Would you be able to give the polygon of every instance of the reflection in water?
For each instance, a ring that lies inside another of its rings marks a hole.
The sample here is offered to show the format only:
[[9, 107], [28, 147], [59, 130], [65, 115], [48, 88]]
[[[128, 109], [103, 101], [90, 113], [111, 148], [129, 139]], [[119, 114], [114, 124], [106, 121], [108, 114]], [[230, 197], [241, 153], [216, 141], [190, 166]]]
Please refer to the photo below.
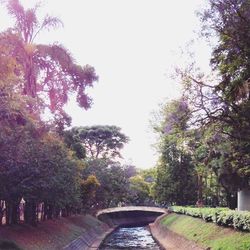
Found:
[[138, 250], [142, 249], [153, 250], [158, 250], [160, 249], [152, 237], [150, 233], [147, 229], [146, 227], [130, 227], [128, 228], [120, 228], [115, 231], [109, 236], [106, 239], [102, 245], [100, 249], [101, 250], [116, 250], [121, 249]]

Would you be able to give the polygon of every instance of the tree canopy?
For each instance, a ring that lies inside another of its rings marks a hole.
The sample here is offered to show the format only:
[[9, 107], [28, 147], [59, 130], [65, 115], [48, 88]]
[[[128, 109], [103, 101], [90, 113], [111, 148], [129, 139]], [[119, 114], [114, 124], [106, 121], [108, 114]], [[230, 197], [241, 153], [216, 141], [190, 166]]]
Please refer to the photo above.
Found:
[[57, 18], [46, 15], [40, 23], [37, 17], [37, 12], [39, 5], [25, 10], [18, 0], [8, 0], [7, 7], [9, 13], [16, 21], [15, 26], [0, 34], [0, 51], [6, 57], [11, 57], [17, 66], [13, 72], [20, 78], [20, 82], [23, 94], [32, 97], [36, 102], [29, 105], [30, 110], [35, 110], [39, 108], [43, 111], [47, 107], [54, 115], [55, 120], [59, 126], [69, 125], [70, 119], [68, 115], [63, 111], [63, 107], [68, 101], [70, 94], [76, 93], [77, 101], [80, 106], [87, 109], [91, 106], [91, 98], [85, 93], [86, 87], [93, 87], [93, 82], [98, 80], [94, 68], [88, 65], [82, 66], [76, 64], [74, 59], [68, 50], [58, 43], [55, 43], [51, 45], [35, 44], [35, 39], [42, 30], [47, 29], [55, 28], [63, 23]]
[[129, 140], [127, 136], [121, 132], [121, 128], [116, 126], [102, 125], [95, 125], [97, 126], [77, 127], [73, 128], [71, 132], [74, 134], [74, 138], [78, 138], [81, 143], [84, 147], [88, 156], [93, 159], [103, 158], [108, 159], [114, 159], [117, 157], [121, 157], [120, 151]]
[[[182, 98], [185, 102], [186, 111], [184, 115], [177, 109], [172, 114], [170, 107], [174, 107], [173, 102], [168, 103], [163, 119], [156, 131], [160, 132], [159, 141], [161, 155], [159, 162], [156, 189], [164, 190], [158, 193], [158, 198], [166, 191], [170, 195], [174, 195], [177, 183], [169, 173], [172, 168], [172, 174], [178, 171], [178, 165], [179, 153], [185, 153], [189, 162], [184, 165], [190, 164], [194, 166], [197, 183], [197, 198], [211, 204], [220, 205], [225, 205], [225, 200], [229, 207], [236, 208], [236, 193], [239, 189], [250, 188], [250, 129], [250, 87], [249, 83], [250, 73], [249, 55], [250, 49], [249, 39], [250, 11], [250, 2], [246, 0], [210, 0], [208, 8], [200, 13], [202, 28], [202, 35], [209, 39], [215, 35], [217, 39], [213, 48], [211, 59], [212, 73], [208, 76], [193, 67], [177, 70], [177, 79], [183, 83], [183, 94]], [[166, 178], [162, 182], [158, 182], [162, 178]], [[182, 120], [186, 127], [181, 126]], [[176, 124], [171, 121], [177, 120]], [[165, 186], [161, 188], [160, 183]], [[168, 160], [168, 165], [164, 164]], [[169, 151], [171, 147], [173, 152]]]

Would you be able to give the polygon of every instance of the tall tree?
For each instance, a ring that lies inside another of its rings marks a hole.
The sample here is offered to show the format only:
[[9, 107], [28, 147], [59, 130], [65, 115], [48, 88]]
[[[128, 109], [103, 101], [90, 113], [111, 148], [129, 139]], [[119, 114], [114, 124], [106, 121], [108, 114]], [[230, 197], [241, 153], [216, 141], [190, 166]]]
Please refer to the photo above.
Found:
[[65, 123], [68, 124], [70, 120], [63, 110], [63, 106], [68, 101], [70, 93], [76, 93], [77, 101], [81, 107], [86, 109], [90, 107], [91, 101], [90, 97], [85, 92], [86, 87], [91, 87], [94, 81], [98, 79], [96, 74], [94, 68], [88, 65], [82, 67], [76, 64], [74, 59], [67, 50], [61, 44], [43, 45], [34, 43], [36, 37], [42, 30], [47, 29], [55, 28], [63, 23], [57, 18], [46, 15], [40, 23], [36, 14], [39, 6], [25, 10], [18, 0], [10, 0], [6, 3], [10, 15], [14, 18], [16, 22], [14, 27], [0, 34], [0, 47], [4, 50], [6, 55], [15, 59], [16, 64], [20, 65], [19, 70], [15, 71], [18, 76], [23, 79], [22, 84], [23, 94], [38, 100], [34, 108], [34, 103], [29, 105], [31, 110], [39, 108], [49, 108], [54, 115], [54, 117], [59, 126], [63, 126]]
[[[189, 74], [183, 74], [185, 83], [189, 90], [188, 95], [194, 114], [194, 123], [199, 121], [199, 125], [203, 126], [209, 124], [213, 131], [213, 136], [209, 139], [216, 142], [215, 148], [209, 151], [217, 151], [216, 155], [217, 161], [224, 164], [218, 164], [220, 167], [220, 183], [227, 189], [236, 192], [238, 188], [250, 187], [250, 134], [249, 130], [250, 122], [250, 86], [249, 82], [250, 74], [250, 45], [249, 41], [250, 19], [250, 4], [249, 0], [227, 0], [223, 1], [219, 0], [209, 2], [209, 8], [202, 13], [202, 19], [204, 26], [205, 35], [209, 37], [214, 34], [218, 37], [218, 41], [213, 50], [211, 61], [213, 68], [218, 74], [217, 79], [209, 79], [206, 77], [195, 77]], [[213, 163], [213, 157], [209, 158]]]
[[77, 127], [72, 129], [72, 132], [75, 136], [74, 137], [79, 139], [86, 151], [88, 157], [92, 159], [104, 158], [107, 159], [114, 159], [117, 157], [121, 157], [120, 150], [125, 146], [123, 145], [129, 141], [128, 137], [122, 133], [120, 128], [116, 126], [112, 126], [96, 125], [97, 126], [83, 127]]
[[176, 100], [169, 103], [164, 108], [162, 114], [162, 121], [159, 125], [155, 127], [156, 131], [160, 134], [159, 149], [160, 157], [158, 165], [156, 182], [154, 186], [154, 193], [158, 202], [166, 204], [177, 204], [182, 205], [193, 204], [196, 199], [196, 178], [195, 180], [196, 173], [190, 156], [188, 152], [184, 135], [188, 127], [187, 122], [190, 116], [188, 107], [184, 99]]
[[248, 80], [250, 76], [250, 31], [250, 4], [249, 0], [209, 0], [210, 7], [202, 13], [202, 19], [204, 26], [204, 30], [209, 37], [213, 32], [220, 38], [213, 50], [213, 54], [211, 59], [211, 63], [214, 69], [219, 70], [221, 78], [221, 82], [217, 86], [217, 88], [229, 102], [235, 102], [240, 99], [249, 97], [250, 86]]

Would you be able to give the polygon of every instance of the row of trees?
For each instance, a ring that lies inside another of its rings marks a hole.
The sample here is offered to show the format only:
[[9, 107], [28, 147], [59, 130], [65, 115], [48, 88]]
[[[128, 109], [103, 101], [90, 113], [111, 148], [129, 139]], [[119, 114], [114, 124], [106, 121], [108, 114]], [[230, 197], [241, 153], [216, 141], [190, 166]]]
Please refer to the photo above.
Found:
[[[126, 204], [144, 204], [152, 201], [150, 190], [152, 181], [146, 181], [148, 174], [139, 172], [132, 166], [122, 166], [117, 159], [121, 157], [120, 151], [128, 139], [117, 126], [98, 126], [69, 128], [71, 121], [70, 116], [64, 112], [63, 106], [67, 103], [70, 93], [75, 93], [80, 106], [87, 110], [91, 104], [91, 98], [86, 94], [85, 89], [92, 86], [98, 78], [93, 67], [77, 65], [68, 50], [58, 43], [50, 45], [36, 44], [35, 39], [42, 30], [55, 28], [63, 23], [55, 17], [47, 16], [40, 22], [37, 17], [38, 6], [25, 10], [18, 0], [10, 0], [3, 2], [16, 22], [14, 27], [0, 33], [0, 176], [0, 225], [5, 220], [7, 224], [18, 224], [22, 219], [26, 223], [34, 225], [40, 220], [44, 220], [97, 209]], [[44, 116], [49, 113], [50, 120]]]
[[161, 156], [159, 160], [157, 180], [155, 188], [157, 201], [164, 203], [192, 204], [196, 201], [212, 205], [227, 205], [232, 208], [236, 208], [236, 194], [239, 189], [249, 188], [250, 184], [250, 83], [250, 46], [249, 42], [250, 34], [250, 2], [246, 0], [209, 0], [210, 5], [200, 16], [203, 24], [202, 34], [208, 38], [216, 35], [218, 40], [214, 47], [211, 58], [212, 74], [208, 76], [192, 68], [188, 70], [179, 69], [177, 79], [183, 83], [183, 96], [179, 100], [175, 100], [166, 104], [161, 111], [161, 121], [153, 127], [159, 135], [158, 149]]
[[[85, 151], [81, 144], [69, 145], [67, 135], [64, 131], [65, 126], [70, 125], [70, 117], [64, 112], [63, 107], [67, 102], [70, 93], [75, 92], [80, 106], [86, 109], [90, 107], [91, 99], [85, 92], [85, 88], [92, 85], [98, 78], [95, 73], [94, 68], [88, 65], [83, 67], [75, 63], [74, 59], [64, 47], [58, 44], [44, 45], [34, 43], [37, 34], [44, 29], [56, 28], [62, 22], [58, 19], [47, 15], [40, 23], [37, 18], [36, 12], [39, 6], [25, 10], [18, 0], [11, 0], [6, 3], [9, 14], [14, 17], [16, 22], [14, 27], [0, 33], [0, 147], [1, 151], [0, 158], [0, 224], [4, 216], [7, 224], [17, 224], [20, 219], [21, 205], [25, 200], [24, 221], [34, 225], [38, 219], [38, 207], [43, 220], [61, 215], [67, 215], [73, 212], [80, 212], [83, 206], [87, 203], [89, 198], [93, 193], [89, 188], [93, 189], [100, 185], [95, 176], [83, 176]], [[42, 118], [45, 111], [50, 113], [51, 120], [46, 122]]]
[[[3, 1], [9, 13], [15, 20], [15, 26], [0, 33], [0, 146], [1, 150], [0, 161], [0, 224], [4, 216], [7, 224], [14, 224], [20, 221], [20, 202], [25, 200], [24, 221], [36, 225], [38, 214], [38, 205], [42, 203], [43, 219], [50, 218], [57, 216], [61, 213], [66, 214], [70, 211], [79, 210], [82, 202], [80, 192], [84, 184], [81, 173], [84, 165], [76, 155], [64, 142], [63, 133], [64, 127], [70, 124], [70, 117], [64, 112], [63, 107], [67, 102], [70, 93], [75, 92], [80, 106], [86, 109], [90, 107], [90, 98], [85, 92], [85, 88], [92, 85], [98, 78], [93, 67], [87, 65], [83, 67], [75, 63], [74, 59], [64, 47], [58, 44], [44, 45], [34, 43], [36, 36], [43, 30], [57, 27], [62, 22], [55, 17], [47, 16], [39, 22], [36, 13], [39, 6], [25, 10], [18, 0]], [[43, 118], [45, 111], [50, 113], [51, 120], [46, 122]]]

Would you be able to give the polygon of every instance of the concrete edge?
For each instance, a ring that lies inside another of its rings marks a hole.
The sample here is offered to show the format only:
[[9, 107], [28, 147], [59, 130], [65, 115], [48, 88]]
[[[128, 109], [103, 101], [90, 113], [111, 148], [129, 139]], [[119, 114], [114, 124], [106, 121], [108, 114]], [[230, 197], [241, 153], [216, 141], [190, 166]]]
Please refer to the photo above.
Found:
[[205, 249], [201, 247], [194, 242], [187, 239], [181, 235], [178, 234], [172, 231], [165, 227], [161, 226], [160, 221], [166, 216], [168, 216], [168, 214], [164, 214], [164, 215], [158, 217], [154, 223], [149, 224], [149, 228], [151, 233], [153, 237], [160, 246], [162, 249], [166, 250], [202, 250]]
[[116, 227], [113, 227], [109, 229], [105, 232], [103, 233], [95, 239], [95, 241], [90, 245], [92, 246], [89, 246], [88, 250], [98, 250], [98, 249], [102, 243], [113, 231], [117, 229], [118, 226], [114, 226]]
[[148, 226], [151, 234], [153, 238], [160, 247], [162, 250], [166, 250], [168, 248], [165, 248], [170, 246], [166, 246], [166, 244], [164, 245], [162, 240], [161, 239], [157, 234], [155, 229], [156, 225], [155, 223], [160, 220], [164, 217], [168, 215], [166, 214], [164, 214], [160, 216], [155, 220], [155, 222], [149, 224]]

